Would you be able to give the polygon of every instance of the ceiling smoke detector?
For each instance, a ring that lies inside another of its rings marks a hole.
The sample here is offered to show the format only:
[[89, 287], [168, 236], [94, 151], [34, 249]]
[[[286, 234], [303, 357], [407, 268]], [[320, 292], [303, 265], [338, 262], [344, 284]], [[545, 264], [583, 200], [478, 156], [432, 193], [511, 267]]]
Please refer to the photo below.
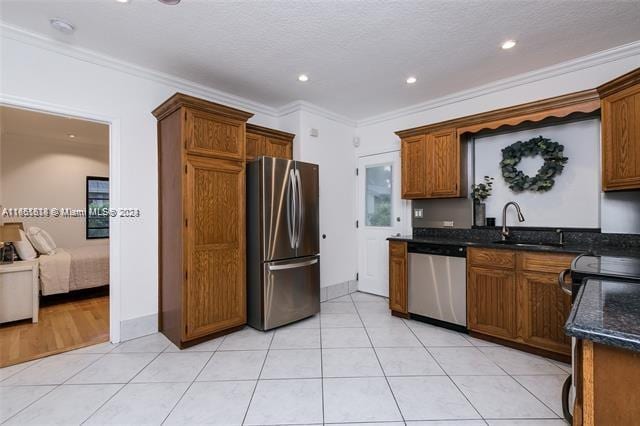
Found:
[[57, 18], [53, 18], [55, 19], [50, 19], [50, 25], [55, 29], [65, 34], [71, 34], [75, 31], [75, 27], [70, 23], [64, 20]]
[[169, 5], [175, 5], [179, 4], [181, 0], [157, 0], [164, 4]]

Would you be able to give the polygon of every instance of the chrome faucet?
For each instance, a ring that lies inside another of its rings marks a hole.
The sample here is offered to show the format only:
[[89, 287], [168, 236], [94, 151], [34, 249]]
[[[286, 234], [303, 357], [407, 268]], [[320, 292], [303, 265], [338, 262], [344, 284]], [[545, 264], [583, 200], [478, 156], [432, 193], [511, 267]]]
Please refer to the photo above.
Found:
[[513, 205], [516, 209], [517, 214], [519, 222], [524, 222], [525, 220], [520, 207], [518, 203], [514, 201], [509, 201], [511, 202], [507, 202], [503, 208], [502, 217], [502, 228], [501, 233], [503, 242], [510, 234], [509, 228], [508, 230], [506, 222], [507, 219], [506, 216], [507, 210], [510, 205]]

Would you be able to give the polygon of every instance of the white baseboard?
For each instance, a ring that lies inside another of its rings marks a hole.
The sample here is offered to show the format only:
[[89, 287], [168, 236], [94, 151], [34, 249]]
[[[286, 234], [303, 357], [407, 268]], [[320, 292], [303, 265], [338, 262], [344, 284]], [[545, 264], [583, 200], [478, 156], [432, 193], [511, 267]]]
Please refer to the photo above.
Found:
[[144, 316], [121, 321], [120, 326], [120, 340], [123, 341], [129, 340], [158, 332], [158, 314], [152, 314], [150, 315]]
[[350, 280], [321, 288], [320, 299], [321, 302], [341, 297], [354, 292], [358, 291], [358, 281], [354, 280]]

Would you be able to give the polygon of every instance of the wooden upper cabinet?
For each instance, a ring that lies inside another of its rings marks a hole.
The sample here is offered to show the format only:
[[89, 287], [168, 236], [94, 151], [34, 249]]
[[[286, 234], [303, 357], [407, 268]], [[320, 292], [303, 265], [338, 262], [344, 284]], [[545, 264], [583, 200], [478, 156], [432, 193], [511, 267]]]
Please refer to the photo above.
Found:
[[426, 134], [411, 136], [401, 139], [402, 181], [402, 199], [448, 198], [464, 196], [461, 179], [466, 168], [461, 157], [460, 143], [455, 129], [447, 129], [447, 130]]
[[638, 69], [602, 86], [598, 90], [602, 97], [602, 115], [603, 189], [605, 191], [640, 189], [640, 69]]
[[185, 109], [186, 133], [186, 147], [188, 153], [193, 154], [213, 156], [219, 158], [226, 158], [238, 160], [244, 160], [245, 152], [245, 126], [244, 121], [222, 117], [218, 115], [194, 109]]
[[389, 241], [389, 308], [393, 311], [404, 315], [408, 315], [408, 274], [407, 243], [400, 241]]
[[437, 198], [456, 197], [460, 195], [459, 191], [461, 162], [460, 161], [460, 146], [455, 129], [436, 133], [429, 135], [427, 142], [427, 157], [428, 161], [427, 180], [428, 198]]
[[246, 136], [246, 161], [251, 161], [258, 157], [258, 153], [264, 151], [263, 145], [264, 141], [264, 137], [247, 131]]
[[261, 156], [265, 156], [289, 159], [293, 160], [293, 141], [296, 135], [289, 133], [251, 124], [246, 124], [247, 134], [246, 140], [247, 150], [247, 162]]
[[419, 199], [428, 197], [427, 182], [427, 139], [426, 135], [418, 135], [401, 140], [401, 176], [402, 198], [407, 199]]
[[186, 202], [187, 236], [187, 275], [185, 296], [185, 312], [186, 316], [185, 341], [241, 325], [246, 322], [245, 265], [245, 213], [244, 191], [245, 183], [243, 163], [214, 159], [206, 159], [188, 156], [186, 160], [187, 168]]

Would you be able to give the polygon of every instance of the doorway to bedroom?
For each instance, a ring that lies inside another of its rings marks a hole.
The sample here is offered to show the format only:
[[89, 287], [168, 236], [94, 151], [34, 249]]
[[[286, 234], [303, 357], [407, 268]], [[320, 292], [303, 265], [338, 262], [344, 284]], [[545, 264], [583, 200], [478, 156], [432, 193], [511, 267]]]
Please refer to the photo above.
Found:
[[109, 208], [110, 196], [109, 173], [109, 128], [106, 124], [0, 105], [0, 348], [0, 368], [18, 363], [109, 341], [109, 235]]

